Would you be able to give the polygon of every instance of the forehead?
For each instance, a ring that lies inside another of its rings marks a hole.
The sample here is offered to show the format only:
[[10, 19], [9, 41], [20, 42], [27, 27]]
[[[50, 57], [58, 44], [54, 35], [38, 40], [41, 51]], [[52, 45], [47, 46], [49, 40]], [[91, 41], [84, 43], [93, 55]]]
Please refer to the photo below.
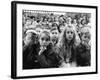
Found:
[[31, 20], [26, 20], [27, 22], [31, 22]]
[[71, 20], [71, 17], [66, 18], [69, 20]]
[[91, 36], [89, 32], [87, 32], [85, 33], [82, 34], [86, 36]]
[[46, 38], [46, 39], [50, 38], [50, 36], [44, 33], [41, 33], [40, 38]]
[[30, 32], [25, 35], [29, 36], [27, 35], [32, 35], [32, 33]]
[[58, 30], [53, 30], [50, 32], [58, 32]]
[[40, 28], [36, 28], [36, 30], [43, 30]]
[[74, 32], [73, 28], [67, 28], [66, 31], [69, 31]]

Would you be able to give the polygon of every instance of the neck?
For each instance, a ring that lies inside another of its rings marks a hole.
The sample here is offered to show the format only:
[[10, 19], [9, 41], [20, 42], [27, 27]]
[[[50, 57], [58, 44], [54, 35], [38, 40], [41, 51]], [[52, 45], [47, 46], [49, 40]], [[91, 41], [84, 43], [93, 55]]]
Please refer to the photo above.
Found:
[[66, 42], [69, 44], [72, 42], [69, 40]]

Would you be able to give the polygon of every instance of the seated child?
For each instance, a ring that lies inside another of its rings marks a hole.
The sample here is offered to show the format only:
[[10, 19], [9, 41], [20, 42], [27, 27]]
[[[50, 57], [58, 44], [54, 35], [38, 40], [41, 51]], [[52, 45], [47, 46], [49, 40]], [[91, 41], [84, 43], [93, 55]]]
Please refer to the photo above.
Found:
[[56, 28], [52, 28], [51, 31], [51, 36], [55, 36], [58, 37], [59, 36], [59, 32], [57, 28], [55, 27]]
[[36, 64], [34, 65], [33, 56], [32, 58], [33, 55], [34, 57], [33, 53], [33, 47], [34, 49], [33, 44], [34, 46], [37, 42], [38, 44], [37, 37], [37, 36], [34, 30], [27, 30], [26, 35], [24, 40], [23, 51], [23, 69], [32, 69], [33, 67], [34, 66], [35, 68]]
[[56, 45], [58, 41], [58, 37], [57, 36], [53, 36], [51, 37], [51, 41], [54, 47], [55, 45], [56, 47]]
[[29, 47], [27, 52], [25, 51], [23, 52], [28, 54], [26, 58], [27, 59], [28, 57], [27, 63], [25, 69], [29, 69], [44, 68], [54, 68], [58, 67], [59, 63], [59, 59], [60, 59], [58, 55], [54, 52], [52, 48], [53, 48], [51, 44], [50, 43], [50, 35], [48, 31], [42, 31], [39, 36], [39, 42], [35, 44], [33, 44]]
[[57, 46], [58, 46], [58, 53], [62, 59], [61, 65], [62, 64], [61, 66], [64, 67], [63, 64], [64, 62], [64, 64], [68, 64], [69, 63], [70, 64], [75, 63], [74, 67], [75, 65], [76, 67], [76, 52], [75, 54], [76, 48], [76, 44], [77, 42], [76, 37], [76, 33], [73, 27], [74, 26], [66, 26], [61, 34], [60, 39], [59, 37], [60, 41], [59, 39]]
[[89, 27], [83, 27], [80, 32], [80, 36], [81, 42], [79, 46], [78, 46], [76, 50], [77, 54], [76, 58], [77, 56], [76, 60], [77, 58], [77, 65], [80, 66], [90, 66], [91, 54], [90, 55], [91, 48], [89, 44], [91, 37], [90, 31]]
[[39, 39], [39, 46], [40, 44], [39, 49], [37, 52], [38, 54], [37, 59], [40, 64], [41, 68], [55, 68], [59, 66], [60, 57], [59, 59], [59, 57], [53, 50], [52, 44], [50, 42], [50, 33], [49, 32], [44, 30], [45, 31], [41, 32]]

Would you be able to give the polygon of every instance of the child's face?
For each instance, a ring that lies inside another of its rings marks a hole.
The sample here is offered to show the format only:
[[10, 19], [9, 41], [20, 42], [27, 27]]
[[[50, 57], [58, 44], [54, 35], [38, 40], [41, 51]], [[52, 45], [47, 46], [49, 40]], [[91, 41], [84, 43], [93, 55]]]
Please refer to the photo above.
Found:
[[64, 30], [64, 26], [61, 26], [60, 28], [61, 32]]
[[67, 19], [67, 23], [71, 23], [71, 19], [72, 21], [71, 17], [68, 17]]
[[54, 30], [50, 33], [52, 33], [52, 36], [58, 36], [58, 30]]
[[72, 21], [75, 23], [77, 23], [77, 20], [75, 19]]
[[90, 34], [88, 33], [83, 33], [81, 37], [82, 41], [88, 43], [90, 40]]
[[28, 25], [30, 25], [31, 24], [31, 20], [27, 20], [26, 23]]
[[86, 21], [87, 20], [83, 19], [81, 24], [83, 25], [86, 24]]
[[40, 44], [40, 46], [41, 46], [45, 47], [49, 45], [50, 41], [50, 37], [48, 36], [44, 33], [42, 33], [39, 40]]
[[25, 44], [28, 45], [32, 40], [31, 41], [32, 33], [28, 33], [25, 38]]
[[66, 39], [70, 41], [73, 39], [74, 35], [74, 30], [73, 32], [72, 28], [68, 28], [66, 31]]
[[51, 39], [51, 40], [54, 46], [57, 42], [57, 38], [53, 36]]
[[40, 34], [42, 30], [41, 28], [36, 28], [37, 35], [38, 34]]

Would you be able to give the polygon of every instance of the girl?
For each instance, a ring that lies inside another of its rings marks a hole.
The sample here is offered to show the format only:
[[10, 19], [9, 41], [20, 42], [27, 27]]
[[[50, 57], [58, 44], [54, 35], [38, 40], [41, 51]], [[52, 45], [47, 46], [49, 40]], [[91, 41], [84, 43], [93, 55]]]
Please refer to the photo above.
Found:
[[80, 35], [81, 42], [79, 46], [78, 46], [76, 50], [77, 50], [77, 62], [78, 66], [90, 66], [91, 55], [90, 52], [91, 49], [90, 44], [91, 35], [90, 34], [90, 27], [86, 27], [86, 26], [82, 28], [80, 32], [81, 32]]
[[[72, 63], [76, 61], [76, 55], [75, 50], [77, 45], [76, 44], [77, 42], [76, 37], [76, 33], [73, 27], [74, 26], [66, 26], [62, 33], [59, 41], [57, 45], [58, 46], [58, 50], [57, 50], [60, 55], [61, 59], [62, 57], [61, 63], [61, 67], [64, 67], [63, 62], [64, 64], [67, 63]], [[76, 64], [73, 65], [76, 66]], [[78, 35], [77, 34], [77, 36], [78, 36]], [[79, 41], [78, 40], [78, 42], [79, 42]]]
[[41, 32], [39, 40], [39, 49], [37, 49], [38, 56], [37, 54], [37, 59], [39, 63], [41, 68], [51, 68], [58, 67], [60, 58], [59, 57], [53, 50], [53, 48], [50, 42], [50, 33], [48, 31], [45, 31]]
[[29, 69], [44, 68], [54, 68], [58, 67], [60, 58], [59, 57], [54, 51], [53, 52], [52, 45], [50, 43], [50, 33], [47, 31], [42, 31], [39, 36], [39, 42], [30, 46], [30, 48], [29, 46], [27, 50], [29, 51], [24, 50], [24, 54], [27, 53], [27, 56], [23, 58], [25, 59], [23, 61], [27, 63], [25, 64], [24, 65], [24, 69]]

